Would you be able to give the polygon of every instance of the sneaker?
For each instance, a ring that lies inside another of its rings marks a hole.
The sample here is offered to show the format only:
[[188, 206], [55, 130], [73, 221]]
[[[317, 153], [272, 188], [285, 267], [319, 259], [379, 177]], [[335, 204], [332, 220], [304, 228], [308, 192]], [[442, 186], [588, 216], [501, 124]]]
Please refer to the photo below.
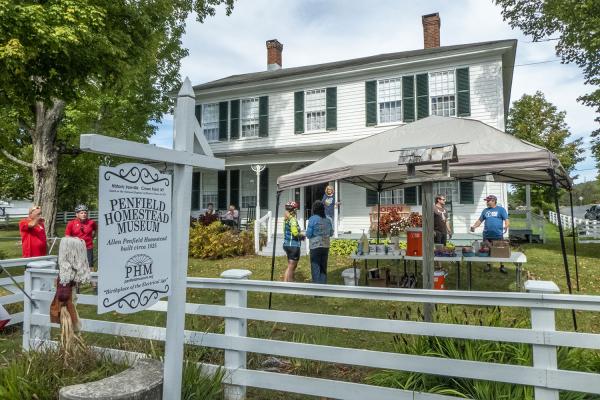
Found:
[[486, 264], [486, 266], [484, 268], [484, 272], [490, 272], [491, 270], [491, 264]]
[[499, 271], [502, 273], [507, 274], [508, 272], [506, 268], [505, 269], [504, 265], [501, 265]]

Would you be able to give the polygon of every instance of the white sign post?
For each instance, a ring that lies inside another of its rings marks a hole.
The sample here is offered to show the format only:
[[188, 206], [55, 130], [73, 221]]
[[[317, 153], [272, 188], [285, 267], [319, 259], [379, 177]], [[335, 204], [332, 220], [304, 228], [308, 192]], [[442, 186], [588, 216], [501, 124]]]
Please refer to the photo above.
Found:
[[[195, 98], [192, 86], [188, 78], [186, 78], [178, 94], [175, 116], [174, 150], [97, 135], [80, 135], [80, 146], [82, 150], [99, 153], [173, 164], [171, 230], [172, 249], [170, 269], [171, 291], [168, 303], [163, 390], [163, 399], [177, 400], [181, 398], [186, 290], [186, 281], [188, 261], [189, 229], [191, 202], [191, 180], [193, 167], [212, 170], [224, 170], [224, 160], [215, 158], [205, 138], [195, 117]], [[194, 151], [195, 137], [203, 154], [199, 154]], [[99, 272], [103, 275], [103, 265], [99, 264]]]
[[150, 307], [161, 298], [170, 294], [171, 285], [170, 278], [172, 225], [171, 220], [171, 196], [172, 184], [170, 175], [161, 173], [151, 166], [140, 164], [122, 164], [116, 167], [99, 167], [99, 210], [98, 263], [101, 267], [98, 284], [98, 314], [113, 311], [121, 313], [133, 313]]

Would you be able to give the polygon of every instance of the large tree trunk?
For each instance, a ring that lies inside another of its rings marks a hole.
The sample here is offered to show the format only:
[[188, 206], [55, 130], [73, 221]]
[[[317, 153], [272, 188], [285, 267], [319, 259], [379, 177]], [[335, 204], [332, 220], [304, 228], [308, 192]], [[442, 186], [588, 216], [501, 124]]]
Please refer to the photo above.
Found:
[[35, 103], [35, 126], [32, 132], [33, 155], [32, 168], [34, 190], [33, 203], [42, 207], [42, 215], [45, 220], [46, 234], [50, 237], [55, 237], [55, 225], [57, 206], [58, 149], [56, 145], [56, 135], [58, 126], [64, 115], [65, 102], [58, 99], [53, 99], [52, 105], [47, 105], [40, 101]]

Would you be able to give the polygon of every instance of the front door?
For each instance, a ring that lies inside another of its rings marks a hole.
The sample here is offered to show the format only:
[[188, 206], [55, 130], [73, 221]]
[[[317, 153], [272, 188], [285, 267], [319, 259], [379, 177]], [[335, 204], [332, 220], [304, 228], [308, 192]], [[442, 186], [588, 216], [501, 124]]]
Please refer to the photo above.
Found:
[[318, 185], [308, 186], [304, 188], [304, 229], [306, 229], [306, 222], [312, 214], [312, 207], [313, 203], [317, 200], [322, 200], [323, 196], [325, 193], [326, 184], [320, 184]]

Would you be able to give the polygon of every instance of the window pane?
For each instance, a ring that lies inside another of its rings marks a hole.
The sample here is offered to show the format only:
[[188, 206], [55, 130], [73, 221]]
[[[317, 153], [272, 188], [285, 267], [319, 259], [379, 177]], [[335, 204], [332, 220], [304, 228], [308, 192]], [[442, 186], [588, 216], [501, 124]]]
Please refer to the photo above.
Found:
[[458, 187], [456, 181], [448, 181], [446, 182], [436, 182], [433, 186], [434, 196], [440, 194], [445, 196], [447, 205], [453, 201], [453, 200], [458, 201]]
[[252, 207], [256, 206], [256, 173], [251, 170], [241, 170], [241, 187], [242, 191], [241, 196], [241, 207], [244, 208]]
[[429, 74], [429, 90], [431, 102], [431, 114], [441, 116], [456, 116], [455, 95], [456, 91], [455, 86], [455, 74], [453, 70], [449, 71], [444, 71]]
[[379, 115], [379, 123], [388, 123], [401, 121], [401, 78], [395, 79], [384, 79], [378, 81], [378, 93]]
[[219, 141], [219, 106], [217, 102], [212, 104], [204, 104], [202, 113], [203, 115], [202, 125], [203, 131], [207, 141]]
[[242, 125], [241, 138], [258, 137], [259, 123], [259, 98], [255, 96], [255, 98], [242, 99], [241, 112]]
[[209, 203], [213, 203], [216, 210], [218, 201], [217, 180], [217, 172], [202, 172], [202, 202], [201, 207], [206, 208]]
[[326, 89], [315, 89], [313, 90], [307, 90], [305, 93], [305, 105], [306, 127], [306, 131], [326, 130]]

